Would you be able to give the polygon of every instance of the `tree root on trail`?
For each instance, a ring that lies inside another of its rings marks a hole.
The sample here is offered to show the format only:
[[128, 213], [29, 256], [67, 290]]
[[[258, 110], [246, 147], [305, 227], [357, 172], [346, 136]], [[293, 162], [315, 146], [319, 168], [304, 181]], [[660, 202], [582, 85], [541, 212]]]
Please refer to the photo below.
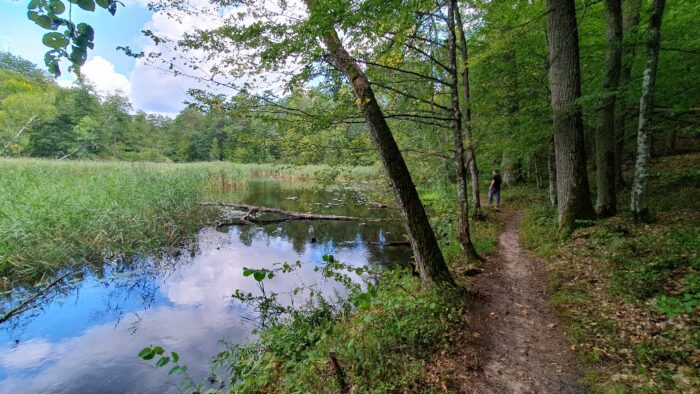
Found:
[[[230, 218], [227, 221], [218, 223], [219, 226], [234, 225], [272, 224], [285, 222], [293, 220], [300, 220], [309, 221], [314, 220], [337, 221], [359, 221], [368, 222], [385, 221], [388, 219], [378, 218], [368, 218], [337, 215], [324, 215], [290, 211], [274, 208], [244, 204], [222, 204], [206, 203], [203, 205], [213, 206], [217, 206], [221, 208], [228, 208], [239, 211], [246, 211], [242, 216]], [[268, 213], [283, 216], [282, 218], [274, 219], [263, 219], [255, 217], [260, 213]]]

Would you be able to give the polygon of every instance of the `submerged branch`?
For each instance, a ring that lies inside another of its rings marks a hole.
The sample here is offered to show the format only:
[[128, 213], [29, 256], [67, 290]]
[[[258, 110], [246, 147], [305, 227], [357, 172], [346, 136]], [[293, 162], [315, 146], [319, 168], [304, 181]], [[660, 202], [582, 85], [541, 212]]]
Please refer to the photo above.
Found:
[[3, 315], [0, 319], [0, 324], [5, 322], [14, 316], [23, 312], [29, 309], [29, 305], [37, 299], [42, 295], [62, 281], [62, 280], [76, 272], [78, 270], [73, 270], [59, 277], [46, 286], [41, 290], [35, 294], [24, 301], [16, 307], [12, 309]]

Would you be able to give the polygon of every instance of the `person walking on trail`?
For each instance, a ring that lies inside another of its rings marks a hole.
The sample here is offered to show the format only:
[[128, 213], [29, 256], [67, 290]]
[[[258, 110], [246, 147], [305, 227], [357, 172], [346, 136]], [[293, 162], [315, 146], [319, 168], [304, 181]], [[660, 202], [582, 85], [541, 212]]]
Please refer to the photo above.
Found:
[[491, 183], [489, 187], [488, 196], [488, 204], [491, 205], [495, 196], [496, 202], [495, 209], [499, 211], [500, 203], [500, 190], [502, 181], [499, 172], [495, 169], [492, 174], [492, 179]]

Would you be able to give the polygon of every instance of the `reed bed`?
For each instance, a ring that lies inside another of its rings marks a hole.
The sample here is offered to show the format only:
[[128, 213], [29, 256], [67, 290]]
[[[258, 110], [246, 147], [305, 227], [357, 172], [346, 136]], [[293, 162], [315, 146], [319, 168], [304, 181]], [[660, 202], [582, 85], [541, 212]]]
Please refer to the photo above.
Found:
[[[264, 164], [201, 163], [177, 164], [39, 160], [35, 159], [0, 159], [0, 287], [6, 289], [18, 283], [36, 283], [67, 267], [92, 263], [100, 263], [109, 258], [146, 253], [153, 253], [181, 245], [194, 235], [198, 229], [214, 220], [215, 211], [210, 207], [203, 206], [201, 202], [215, 200], [228, 188], [235, 187], [247, 178], [259, 176], [293, 179], [312, 179], [325, 172], [338, 171], [324, 166], [295, 167]], [[360, 168], [343, 170], [352, 176], [362, 176], [372, 170]]]

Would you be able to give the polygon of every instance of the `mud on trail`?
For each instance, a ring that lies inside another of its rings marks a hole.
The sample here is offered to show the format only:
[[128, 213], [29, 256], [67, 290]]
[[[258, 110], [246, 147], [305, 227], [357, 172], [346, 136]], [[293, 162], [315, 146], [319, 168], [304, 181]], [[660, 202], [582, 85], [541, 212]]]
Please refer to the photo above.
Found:
[[482, 393], [586, 393], [586, 387], [578, 383], [579, 369], [571, 344], [564, 336], [562, 323], [551, 307], [546, 289], [546, 279], [543, 264], [530, 256], [519, 246], [518, 229], [521, 219], [520, 213], [506, 211], [499, 214], [506, 217], [503, 231], [500, 235], [498, 253], [487, 260], [482, 274], [467, 279], [469, 288], [475, 299], [465, 317], [465, 325], [463, 331], [454, 335], [451, 349], [439, 357], [429, 368], [432, 384], [447, 392]]

